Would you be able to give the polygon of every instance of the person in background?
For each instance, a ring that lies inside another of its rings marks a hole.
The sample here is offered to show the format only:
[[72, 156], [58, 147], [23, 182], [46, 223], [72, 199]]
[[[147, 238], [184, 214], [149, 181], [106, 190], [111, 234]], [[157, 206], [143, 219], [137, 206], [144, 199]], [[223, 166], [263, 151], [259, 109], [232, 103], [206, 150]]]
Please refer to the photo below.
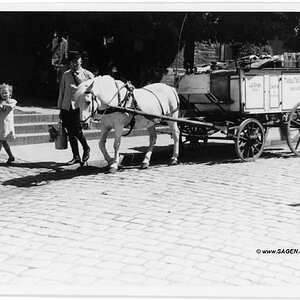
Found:
[[69, 44], [68, 39], [68, 35], [66, 34], [62, 34], [61, 40], [59, 46], [59, 65], [65, 65], [67, 63], [68, 59]]
[[96, 78], [99, 74], [99, 68], [97, 66], [93, 66], [91, 69], [91, 71]]
[[54, 31], [53, 34], [52, 39], [48, 46], [46, 47], [50, 50], [51, 56], [51, 65], [54, 66], [58, 64], [59, 60], [60, 42], [60, 38], [57, 31]]
[[0, 85], [0, 152], [3, 146], [9, 157], [6, 163], [11, 164], [15, 159], [11, 151], [8, 141], [15, 139], [14, 120], [13, 112], [16, 105], [17, 101], [11, 98], [12, 96], [13, 87], [10, 85], [4, 83]]
[[56, 74], [56, 80], [59, 86], [62, 76], [62, 74], [69, 69], [68, 53], [69, 49], [69, 42], [68, 35], [64, 33], [63, 33], [59, 44], [58, 55], [58, 61], [56, 67], [57, 76]]
[[[71, 148], [73, 154], [73, 158], [66, 165], [71, 165], [88, 161], [90, 154], [90, 148], [87, 143], [85, 136], [83, 134], [82, 127], [80, 121], [80, 112], [79, 108], [75, 108], [74, 95], [77, 89], [73, 87], [73, 85], [77, 86], [81, 83], [89, 79], [94, 78], [94, 75], [89, 71], [81, 67], [82, 61], [81, 54], [78, 52], [70, 52], [69, 57], [70, 69], [64, 72], [61, 79], [57, 106], [60, 110], [59, 117], [62, 121], [62, 123], [67, 132]], [[83, 148], [83, 152], [82, 161], [79, 155], [78, 140], [81, 144]]]
[[110, 61], [108, 64], [107, 69], [107, 74], [114, 78], [115, 79], [117, 79], [118, 73], [118, 69], [116, 63], [114, 61]]

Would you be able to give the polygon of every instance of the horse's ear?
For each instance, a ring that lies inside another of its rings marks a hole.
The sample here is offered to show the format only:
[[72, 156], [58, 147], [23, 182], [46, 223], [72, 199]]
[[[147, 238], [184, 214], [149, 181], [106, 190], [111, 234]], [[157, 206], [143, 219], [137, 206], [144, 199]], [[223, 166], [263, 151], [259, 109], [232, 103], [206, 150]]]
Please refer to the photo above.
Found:
[[94, 84], [94, 80], [87, 88], [85, 92], [87, 94], [91, 93], [92, 91], [93, 86]]

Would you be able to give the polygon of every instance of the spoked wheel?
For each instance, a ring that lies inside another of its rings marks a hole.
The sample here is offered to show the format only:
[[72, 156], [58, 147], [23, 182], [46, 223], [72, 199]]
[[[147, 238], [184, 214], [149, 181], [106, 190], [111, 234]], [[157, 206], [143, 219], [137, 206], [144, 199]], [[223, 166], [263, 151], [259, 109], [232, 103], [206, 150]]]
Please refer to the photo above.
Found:
[[265, 131], [262, 125], [258, 120], [249, 118], [245, 120], [239, 125], [235, 142], [235, 146], [237, 155], [244, 161], [255, 161], [261, 154], [264, 148], [265, 140]]
[[189, 124], [186, 124], [182, 123], [184, 124], [179, 124], [180, 136], [180, 146], [182, 150], [194, 151], [198, 151], [205, 147], [207, 143], [207, 131], [205, 127], [194, 126]]
[[287, 128], [287, 143], [292, 152], [299, 156], [300, 156], [300, 104], [299, 102], [291, 111], [288, 119]]

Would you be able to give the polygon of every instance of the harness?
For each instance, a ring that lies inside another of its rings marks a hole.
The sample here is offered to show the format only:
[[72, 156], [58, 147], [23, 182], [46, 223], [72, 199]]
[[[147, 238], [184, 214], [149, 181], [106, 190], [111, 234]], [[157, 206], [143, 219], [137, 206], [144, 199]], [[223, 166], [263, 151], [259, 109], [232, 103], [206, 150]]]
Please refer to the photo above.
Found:
[[[134, 104], [133, 108], [137, 108], [137, 103], [135, 98], [133, 94], [134, 86], [129, 82], [125, 83], [120, 89], [119, 87], [116, 81], [115, 80], [116, 89], [117, 87], [117, 92], [113, 97], [110, 102], [117, 96], [118, 96], [118, 106], [125, 108], [131, 97], [132, 99], [132, 103]], [[104, 110], [101, 110], [97, 109], [97, 112], [100, 114], [108, 114], [113, 113], [118, 111], [118, 110], [108, 105], [107, 106]], [[124, 88], [128, 89], [123, 100], [121, 100], [121, 98], [120, 91]], [[95, 98], [96, 100], [96, 97], [93, 93], [93, 95]]]
[[[122, 102], [121, 99], [121, 98], [117, 84], [116, 80], [115, 82], [118, 90], [118, 105], [122, 107], [122, 103], [124, 108], [127, 106], [126, 105], [130, 99], [131, 98], [132, 100], [133, 108], [136, 109], [138, 108], [137, 102], [135, 98], [133, 93], [134, 87], [131, 83], [132, 82], [127, 82], [125, 86], [127, 90], [124, 98]], [[126, 127], [130, 126], [129, 132], [122, 136], [127, 136], [130, 134], [134, 127], [136, 122], [135, 115], [136, 114], [132, 114], [132, 118], [128, 125]]]
[[162, 115], [165, 115], [163, 107], [160, 100], [159, 99], [155, 93], [148, 89], [144, 87], [142, 89], [147, 91], [153, 95], [154, 95], [158, 102], [160, 106], [162, 113]]

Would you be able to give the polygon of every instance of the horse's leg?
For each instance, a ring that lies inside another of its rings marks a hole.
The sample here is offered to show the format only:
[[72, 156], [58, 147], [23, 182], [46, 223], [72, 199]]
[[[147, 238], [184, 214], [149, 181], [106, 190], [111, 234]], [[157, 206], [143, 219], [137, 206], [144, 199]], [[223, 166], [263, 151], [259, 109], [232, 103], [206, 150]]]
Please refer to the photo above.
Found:
[[153, 126], [147, 128], [147, 129], [149, 133], [149, 146], [146, 153], [143, 161], [141, 167], [142, 169], [146, 169], [149, 167], [151, 156], [153, 152], [154, 145], [156, 144], [157, 136], [155, 128], [155, 125], [151, 125]]
[[110, 166], [110, 168], [109, 172], [111, 173], [115, 173], [118, 169], [119, 164], [120, 160], [120, 149], [121, 139], [123, 131], [123, 126], [116, 126], [115, 128], [115, 132], [114, 149], [114, 158], [113, 162]]
[[107, 161], [108, 165], [111, 165], [113, 162], [113, 160], [108, 153], [106, 147], [106, 143], [107, 137], [110, 131], [111, 130], [103, 125], [102, 124], [100, 131], [101, 129], [100, 134], [99, 147], [103, 155], [105, 160]]
[[180, 133], [177, 122], [174, 122], [170, 121], [168, 122], [167, 122], [172, 131], [172, 137], [174, 142], [173, 153], [169, 163], [169, 165], [175, 165], [178, 163], [179, 149], [179, 137]]

